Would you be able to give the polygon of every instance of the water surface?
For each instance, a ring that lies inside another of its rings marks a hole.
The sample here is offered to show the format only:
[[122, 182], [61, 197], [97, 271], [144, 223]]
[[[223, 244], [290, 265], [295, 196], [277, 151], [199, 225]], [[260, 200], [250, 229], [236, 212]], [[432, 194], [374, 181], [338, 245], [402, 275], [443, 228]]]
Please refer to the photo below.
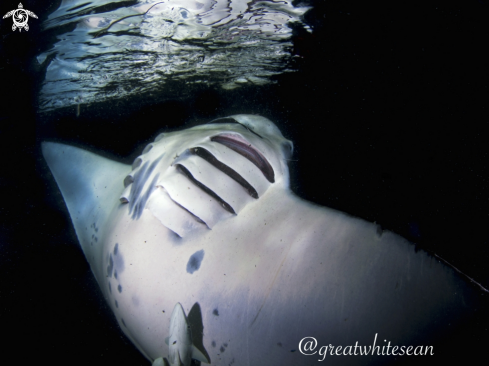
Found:
[[[309, 7], [294, 7], [291, 0], [272, 1], [228, 0], [163, 0], [120, 1], [94, 0], [90, 1], [74, 0], [64, 0], [59, 7], [43, 24], [43, 28], [58, 33], [57, 40], [49, 50], [37, 56], [40, 64], [50, 55], [56, 54], [48, 68], [39, 99], [40, 109], [44, 111], [74, 105], [147, 94], [149, 98], [169, 99], [188, 85], [202, 83], [219, 85], [225, 89], [232, 89], [245, 84], [263, 85], [269, 82], [271, 76], [292, 70], [290, 63], [292, 46], [291, 39], [293, 28], [298, 27], [309, 31], [309, 27], [300, 20]], [[179, 91], [166, 86], [171, 81], [183, 81]]]

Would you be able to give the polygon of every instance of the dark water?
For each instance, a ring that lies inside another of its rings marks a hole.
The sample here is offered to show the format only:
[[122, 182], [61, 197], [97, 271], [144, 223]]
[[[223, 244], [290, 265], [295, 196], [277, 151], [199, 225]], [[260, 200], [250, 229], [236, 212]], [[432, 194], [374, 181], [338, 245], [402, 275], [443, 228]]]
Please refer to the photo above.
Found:
[[[2, 195], [0, 230], [1, 317], [3, 333], [8, 337], [1, 354], [7, 359], [14, 355], [21, 362], [47, 362], [57, 366], [73, 360], [80, 364], [148, 365], [147, 361], [125, 340], [103, 299], [84, 259], [62, 199], [40, 153], [40, 141], [53, 140], [85, 147], [128, 164], [159, 131], [183, 128], [235, 113], [256, 113], [270, 118], [295, 145], [295, 154], [290, 162], [292, 190], [303, 198], [374, 222], [415, 242], [418, 248], [438, 255], [489, 289], [488, 162], [487, 134], [488, 114], [487, 100], [489, 84], [485, 59], [487, 2], [468, 1], [458, 7], [441, 2], [381, 5], [351, 2], [309, 1], [314, 8], [303, 17], [313, 32], [294, 30], [289, 53], [296, 55], [287, 66], [298, 71], [268, 75], [272, 82], [262, 86], [249, 82], [236, 89], [224, 89], [212, 78], [207, 82], [186, 84], [184, 80], [165, 80], [164, 94], [130, 93], [122, 98], [102, 99], [89, 103], [48, 110], [39, 104], [45, 73], [35, 58], [56, 43], [56, 33], [40, 26], [57, 7], [56, 2], [24, 1], [23, 6], [37, 14], [39, 19], [29, 19], [30, 32], [11, 32], [11, 18], [1, 21], [0, 73], [2, 84], [0, 131], [3, 163], [0, 184]], [[488, 316], [486, 311], [455, 334], [435, 345], [436, 360], [457, 362], [487, 360]], [[16, 1], [0, 5], [4, 13], [17, 7]], [[403, 360], [409, 364], [424, 360]]]

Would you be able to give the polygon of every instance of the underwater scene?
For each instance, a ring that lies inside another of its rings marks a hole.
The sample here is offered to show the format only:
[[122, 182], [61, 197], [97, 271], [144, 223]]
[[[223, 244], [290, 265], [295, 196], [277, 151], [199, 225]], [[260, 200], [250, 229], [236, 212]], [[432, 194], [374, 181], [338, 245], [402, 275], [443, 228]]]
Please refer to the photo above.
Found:
[[315, 0], [60, 0], [8, 2], [1, 2], [0, 76], [3, 90], [0, 112], [3, 164], [0, 180], [3, 196], [0, 213], [0, 320], [7, 340], [2, 348], [2, 364], [27, 363], [152, 366], [229, 365], [430, 365], [436, 362], [483, 363], [489, 360], [484, 348], [489, 340], [489, 173], [489, 151], [486, 137], [488, 81], [484, 52], [488, 3], [476, 0], [457, 5], [440, 2], [369, 4], [362, 2]]

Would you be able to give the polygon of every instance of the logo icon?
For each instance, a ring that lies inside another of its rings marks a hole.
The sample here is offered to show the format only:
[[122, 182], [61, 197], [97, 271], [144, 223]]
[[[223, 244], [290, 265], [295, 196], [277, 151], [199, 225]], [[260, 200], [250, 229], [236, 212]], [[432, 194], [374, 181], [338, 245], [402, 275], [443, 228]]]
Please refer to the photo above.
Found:
[[33, 17], [37, 19], [38, 18], [36, 14], [35, 14], [31, 11], [23, 9], [23, 5], [19, 2], [18, 9], [13, 10], [9, 12], [3, 16], [4, 19], [8, 17], [12, 16], [13, 22], [12, 30], [14, 31], [18, 28], [20, 33], [23, 27], [27, 32], [29, 29], [29, 27], [27, 23], [28, 21], [29, 16]]

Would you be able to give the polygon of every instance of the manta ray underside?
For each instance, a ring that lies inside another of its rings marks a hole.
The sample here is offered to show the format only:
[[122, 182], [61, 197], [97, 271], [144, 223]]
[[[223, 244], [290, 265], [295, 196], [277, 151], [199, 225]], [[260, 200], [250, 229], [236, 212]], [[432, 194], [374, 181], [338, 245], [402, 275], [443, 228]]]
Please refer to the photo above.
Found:
[[[185, 130], [158, 136], [129, 167], [75, 147], [49, 142], [43, 144], [43, 154], [62, 192], [81, 246], [104, 295], [124, 333], [151, 362], [168, 357], [172, 346], [164, 341], [181, 331], [187, 341], [185, 308], [193, 342], [178, 351], [179, 357], [195, 345], [194, 357], [214, 365], [302, 365], [321, 364], [321, 353], [306, 356], [301, 348], [310, 336], [321, 346], [341, 346], [354, 352], [354, 344], [370, 346], [378, 333], [377, 346], [386, 346], [384, 339], [398, 346], [425, 346], [459, 322], [474, 309], [474, 292], [455, 271], [391, 232], [379, 231], [376, 225], [300, 199], [290, 191], [287, 161], [294, 147], [267, 118], [248, 115], [237, 115]], [[329, 365], [369, 364], [389, 356], [368, 355], [354, 356], [327, 355]], [[183, 306], [175, 314], [175, 326], [171, 327], [171, 312], [178, 302]], [[199, 308], [198, 317], [189, 310]]]

